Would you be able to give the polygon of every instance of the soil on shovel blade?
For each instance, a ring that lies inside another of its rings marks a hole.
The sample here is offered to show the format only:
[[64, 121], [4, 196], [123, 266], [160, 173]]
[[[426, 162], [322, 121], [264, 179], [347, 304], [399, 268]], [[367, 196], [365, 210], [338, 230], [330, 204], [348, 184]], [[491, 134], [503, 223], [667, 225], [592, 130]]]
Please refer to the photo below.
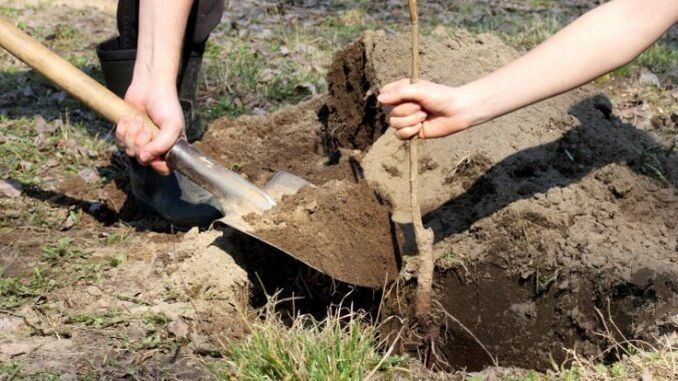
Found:
[[245, 217], [246, 222], [251, 225], [258, 236], [292, 254], [298, 259], [322, 272], [359, 285], [379, 288], [398, 275], [397, 246], [390, 221], [390, 205], [362, 180], [359, 166], [353, 152], [347, 150], [337, 151], [328, 155], [319, 138], [323, 126], [318, 116], [325, 104], [323, 97], [298, 106], [287, 108], [269, 117], [244, 117], [235, 121], [223, 120], [212, 126], [210, 131], [198, 146], [224, 165], [237, 170], [244, 176], [262, 187], [277, 170], [284, 170], [302, 177], [315, 184], [318, 188], [305, 188], [295, 195], [284, 197], [281, 203], [263, 216], [253, 214]]
[[[565, 358], [565, 349], [574, 348], [582, 355], [600, 355], [615, 340], [646, 340], [677, 329], [678, 297], [678, 264], [675, 217], [676, 157], [649, 133], [616, 119], [605, 96], [583, 89], [545, 101], [476, 128], [446, 138], [427, 141], [421, 146], [420, 195], [426, 225], [434, 229], [437, 260], [434, 315], [440, 328], [435, 342], [438, 365], [475, 370], [494, 364], [542, 369]], [[346, 271], [384, 271], [379, 261], [368, 262], [374, 253], [405, 254], [401, 278], [406, 280], [386, 296], [383, 316], [397, 315], [410, 325], [415, 281], [411, 279], [416, 260], [407, 210], [407, 152], [388, 130], [385, 118], [375, 101], [379, 86], [408, 75], [408, 36], [370, 32], [336, 55], [328, 76], [329, 94], [268, 116], [218, 120], [198, 146], [223, 164], [236, 170], [262, 186], [276, 170], [286, 170], [307, 179], [319, 187], [286, 199], [269, 214], [255, 221], [265, 239], [315, 255], [340, 256], [352, 248], [365, 260], [346, 264]], [[492, 36], [460, 33], [422, 40], [422, 78], [454, 86], [464, 84], [515, 58], [517, 53]], [[400, 350], [417, 351], [423, 343], [414, 335], [401, 339]], [[401, 328], [395, 323], [386, 325], [388, 333]], [[387, 218], [398, 222], [397, 233]], [[472, 338], [459, 322], [475, 334]]]
[[264, 216], [250, 215], [245, 219], [253, 225], [257, 235], [268, 242], [277, 243], [303, 261], [307, 261], [320, 271], [329, 274], [339, 274], [349, 278], [342, 279], [361, 285], [380, 288], [398, 275], [399, 270], [395, 260], [394, 243], [388, 207], [366, 183], [352, 184], [336, 180], [326, 183], [318, 188], [304, 188], [296, 196], [289, 196], [278, 206]]

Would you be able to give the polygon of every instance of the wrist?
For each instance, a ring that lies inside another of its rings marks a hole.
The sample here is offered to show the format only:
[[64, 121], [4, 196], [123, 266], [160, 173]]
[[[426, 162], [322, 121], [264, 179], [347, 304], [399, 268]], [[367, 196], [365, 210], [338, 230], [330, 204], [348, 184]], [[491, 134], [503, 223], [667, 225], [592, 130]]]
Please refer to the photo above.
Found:
[[135, 71], [132, 81], [129, 88], [134, 90], [134, 92], [141, 94], [161, 94], [164, 96], [172, 96], [178, 93], [175, 76], [150, 75], [144, 72], [138, 73]]
[[166, 91], [176, 92], [177, 81], [179, 68], [179, 57], [174, 58], [172, 57], [164, 57], [164, 59], [159, 62], [155, 60], [151, 63], [149, 77], [149, 82], [153, 87], [155, 89]]
[[472, 127], [491, 120], [498, 116], [495, 109], [496, 102], [494, 100], [493, 90], [485, 87], [482, 83], [474, 81], [460, 87], [459, 90], [462, 95], [458, 105], [458, 113], [468, 123], [468, 127]]

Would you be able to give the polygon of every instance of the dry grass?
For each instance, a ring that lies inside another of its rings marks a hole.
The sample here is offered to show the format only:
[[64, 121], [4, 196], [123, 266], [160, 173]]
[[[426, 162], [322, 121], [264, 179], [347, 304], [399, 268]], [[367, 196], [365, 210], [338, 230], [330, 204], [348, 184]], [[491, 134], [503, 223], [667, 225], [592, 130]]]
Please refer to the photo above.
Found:
[[[575, 349], [567, 350], [568, 356], [566, 362], [571, 364], [566, 368], [553, 363], [554, 371], [551, 375], [558, 380], [574, 381], [585, 380], [599, 381], [640, 379], [644, 381], [678, 379], [678, 334], [674, 333], [654, 339], [652, 343], [646, 341], [631, 339], [627, 339], [609, 315], [605, 317], [602, 311], [595, 309], [606, 331], [598, 334], [609, 343], [609, 347], [595, 358], [585, 358], [579, 355]], [[603, 364], [600, 360], [611, 354], [619, 360], [611, 364]]]

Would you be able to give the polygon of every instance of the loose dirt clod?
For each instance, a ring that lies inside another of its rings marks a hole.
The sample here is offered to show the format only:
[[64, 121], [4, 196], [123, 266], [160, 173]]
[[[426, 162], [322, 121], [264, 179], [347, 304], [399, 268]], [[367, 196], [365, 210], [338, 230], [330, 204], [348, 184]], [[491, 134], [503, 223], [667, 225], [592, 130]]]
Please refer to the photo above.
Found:
[[254, 228], [258, 236], [273, 244], [283, 247], [300, 259], [315, 264], [317, 269], [324, 273], [352, 274], [359, 284], [380, 288], [396, 277], [399, 271], [394, 260], [395, 252], [389, 212], [390, 206], [377, 196], [367, 183], [353, 184], [335, 180], [326, 183], [318, 188], [304, 188], [297, 195], [285, 198], [281, 204], [263, 216], [250, 215], [246, 219]]
[[234, 121], [225, 119], [216, 123], [198, 146], [228, 167], [235, 167], [241, 174], [260, 185], [265, 184], [276, 170], [286, 170], [319, 185], [318, 189], [305, 189], [293, 197], [285, 197], [280, 204], [264, 216], [247, 216], [246, 220], [253, 227], [256, 234], [270, 243], [292, 253], [303, 262], [311, 263], [320, 271], [335, 274], [352, 274], [360, 285], [380, 288], [389, 280], [394, 280], [398, 273], [397, 260], [397, 242], [394, 238], [390, 221], [390, 206], [387, 199], [381, 198], [366, 184], [358, 184], [351, 166], [353, 151], [345, 149], [330, 152], [321, 144], [320, 135], [323, 128], [321, 117], [325, 104], [323, 97], [283, 110], [268, 117], [244, 117]]

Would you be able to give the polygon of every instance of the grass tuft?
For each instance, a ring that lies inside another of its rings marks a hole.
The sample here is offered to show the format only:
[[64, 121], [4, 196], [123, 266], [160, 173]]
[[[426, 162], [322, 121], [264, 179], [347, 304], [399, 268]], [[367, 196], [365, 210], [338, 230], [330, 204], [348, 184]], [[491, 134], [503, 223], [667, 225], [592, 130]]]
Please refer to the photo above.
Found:
[[377, 372], [382, 379], [391, 379], [401, 371], [400, 365], [404, 362], [403, 358], [382, 353], [384, 346], [377, 338], [377, 327], [368, 323], [365, 315], [344, 309], [331, 313], [323, 320], [319, 321], [308, 315], [297, 316], [289, 327], [284, 324], [282, 316], [275, 311], [275, 303], [269, 303], [262, 313], [261, 320], [248, 326], [251, 331], [250, 337], [242, 341], [229, 341], [226, 350], [229, 355], [225, 368], [221, 370], [220, 375], [223, 379], [234, 380], [362, 380]]

